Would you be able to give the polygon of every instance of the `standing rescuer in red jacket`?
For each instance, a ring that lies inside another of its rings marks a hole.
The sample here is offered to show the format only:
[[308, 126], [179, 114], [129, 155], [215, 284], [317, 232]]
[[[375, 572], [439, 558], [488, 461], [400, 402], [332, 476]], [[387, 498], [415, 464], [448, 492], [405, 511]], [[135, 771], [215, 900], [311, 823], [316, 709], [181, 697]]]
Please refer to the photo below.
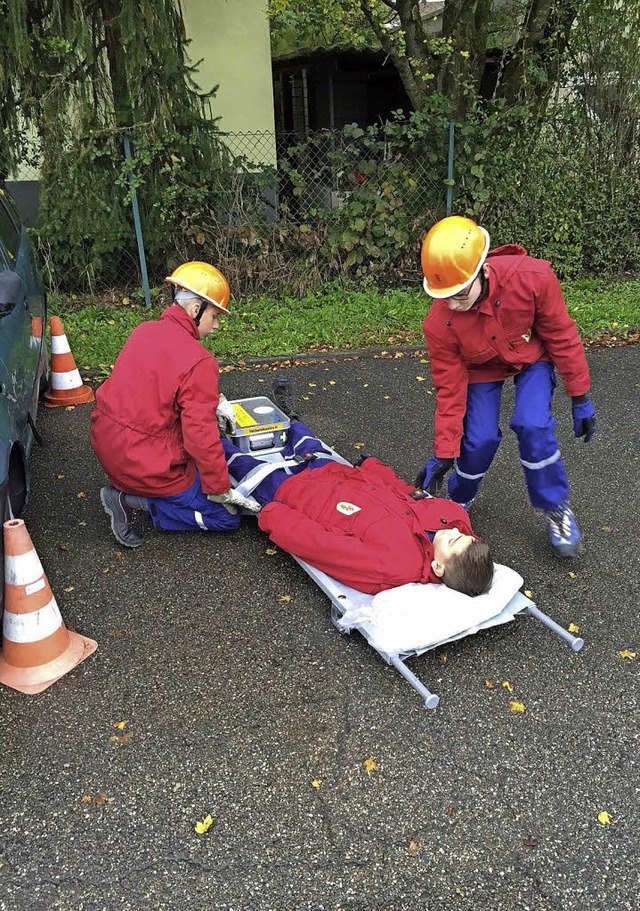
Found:
[[421, 258], [426, 293], [435, 298], [423, 326], [437, 396], [434, 453], [418, 477], [417, 484], [433, 493], [441, 488], [447, 472], [454, 470], [448, 481], [448, 497], [469, 509], [500, 444], [501, 434], [499, 423], [503, 381], [513, 376], [515, 387], [515, 405], [510, 427], [516, 434], [528, 492], [533, 507], [544, 511], [549, 538], [557, 556], [574, 557], [581, 552], [581, 536], [569, 502], [569, 484], [560, 453], [551, 408], [557, 369], [572, 400], [574, 435], [590, 441], [595, 431], [595, 411], [588, 396], [590, 381], [584, 350], [574, 321], [570, 318], [559, 283], [548, 262], [530, 257], [520, 245], [508, 245], [491, 250], [488, 232], [468, 218], [453, 216], [434, 224], [422, 243]]
[[239, 508], [253, 509], [252, 503], [232, 489], [219, 433], [219, 425], [236, 421], [232, 406], [218, 393], [218, 363], [200, 342], [218, 327], [219, 314], [228, 314], [230, 288], [224, 275], [208, 263], [190, 262], [178, 267], [166, 280], [174, 287], [174, 302], [157, 321], [144, 322], [134, 330], [117, 359], [111, 376], [98, 388], [91, 424], [91, 444], [112, 485], [101, 489], [100, 497], [116, 538], [124, 546], [137, 547], [144, 542], [133, 524], [139, 509], [149, 511], [156, 529], [230, 531], [240, 524]]

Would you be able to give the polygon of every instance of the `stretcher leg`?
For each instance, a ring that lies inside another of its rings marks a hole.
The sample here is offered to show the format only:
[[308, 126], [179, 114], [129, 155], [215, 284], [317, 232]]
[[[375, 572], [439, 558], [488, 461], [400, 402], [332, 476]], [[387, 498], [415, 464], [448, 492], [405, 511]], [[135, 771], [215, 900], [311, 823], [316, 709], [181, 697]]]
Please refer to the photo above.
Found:
[[439, 697], [435, 694], [431, 693], [429, 689], [421, 683], [419, 679], [409, 669], [398, 655], [388, 657], [390, 662], [407, 681], [418, 693], [422, 698], [427, 709], [435, 709], [439, 703]]
[[581, 637], [576, 637], [562, 627], [541, 611], [533, 604], [529, 604], [522, 611], [523, 615], [530, 615], [541, 621], [545, 626], [554, 632], [561, 638], [568, 643], [574, 652], [580, 651], [584, 645], [584, 641]]

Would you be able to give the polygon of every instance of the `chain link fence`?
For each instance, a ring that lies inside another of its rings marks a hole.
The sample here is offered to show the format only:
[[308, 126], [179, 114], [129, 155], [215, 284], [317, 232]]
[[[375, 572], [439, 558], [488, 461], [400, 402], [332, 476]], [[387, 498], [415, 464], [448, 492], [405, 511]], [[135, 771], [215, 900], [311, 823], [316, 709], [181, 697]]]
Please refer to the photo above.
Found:
[[[402, 143], [397, 137], [390, 139], [383, 126], [365, 130], [353, 125], [340, 131], [324, 131], [304, 137], [260, 132], [221, 134], [230, 165], [219, 174], [216, 203], [200, 212], [196, 223], [185, 216], [178, 231], [169, 231], [147, 258], [150, 285], [159, 287], [167, 273], [179, 260], [210, 257], [240, 283], [237, 293], [254, 291], [246, 277], [265, 267], [240, 268], [240, 261], [259, 236], [268, 237], [272, 255], [274, 237], [282, 237], [284, 231], [309, 230], [321, 222], [325, 230], [362, 210], [363, 231], [376, 228], [375, 213], [379, 211], [382, 220], [389, 215], [389, 200], [402, 211], [406, 221], [417, 220], [424, 226], [446, 214], [447, 130], [429, 138], [429, 154], [423, 154], [424, 143]], [[33, 154], [9, 174], [0, 160], [0, 172], [6, 175], [6, 188], [14, 198], [26, 225], [33, 229], [34, 241], [46, 281], [51, 288], [69, 294], [140, 294], [142, 270], [131, 202], [132, 186], [121, 180], [113, 180], [111, 204], [93, 198], [94, 187], [66, 187], [68, 218], [55, 229], [42, 223], [43, 181], [39, 163]], [[56, 252], [66, 231], [73, 232], [74, 214], [91, 212], [93, 242], [83, 245], [71, 234], [77, 261], [71, 271], [61, 262]], [[144, 177], [135, 186], [142, 237], [153, 227], [157, 233], [157, 215], [148, 204]], [[115, 237], [112, 219], [115, 206], [120, 212], [117, 240], [110, 249], [100, 246], [100, 237]], [[281, 244], [278, 254], [282, 279], [286, 277], [287, 252]], [[169, 161], [166, 184], [170, 191], [171, 170]], [[330, 269], [322, 274], [324, 281], [332, 277]], [[136, 143], [133, 137], [131, 147], [135, 162]], [[48, 171], [44, 180], [58, 179]], [[176, 205], [187, 205], [179, 198]]]

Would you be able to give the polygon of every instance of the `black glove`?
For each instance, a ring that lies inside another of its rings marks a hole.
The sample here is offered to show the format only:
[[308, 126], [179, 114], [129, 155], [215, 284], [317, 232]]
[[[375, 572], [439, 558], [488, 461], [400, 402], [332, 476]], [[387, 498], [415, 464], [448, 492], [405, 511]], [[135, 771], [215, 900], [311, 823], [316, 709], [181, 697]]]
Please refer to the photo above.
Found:
[[572, 407], [574, 434], [576, 438], [584, 437], [585, 442], [589, 442], [595, 434], [596, 423], [594, 406], [587, 395], [581, 395], [572, 397]]
[[454, 464], [454, 458], [440, 458], [432, 456], [418, 475], [415, 484], [417, 488], [427, 489], [431, 495], [435, 495], [442, 488], [446, 474], [450, 471]]

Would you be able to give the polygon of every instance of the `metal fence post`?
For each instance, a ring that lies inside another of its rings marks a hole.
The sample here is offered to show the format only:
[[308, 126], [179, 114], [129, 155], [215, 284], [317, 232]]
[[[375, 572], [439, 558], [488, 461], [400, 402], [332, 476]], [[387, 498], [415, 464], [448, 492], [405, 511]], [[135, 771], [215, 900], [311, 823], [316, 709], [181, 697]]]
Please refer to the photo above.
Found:
[[136, 236], [145, 301], [147, 307], [151, 307], [151, 300], [143, 239], [138, 206], [136, 190], [133, 188], [130, 145], [128, 137], [124, 137], [124, 147], [125, 157], [128, 164], [128, 172], [131, 188], [132, 207]]
[[448, 161], [448, 176], [446, 207], [446, 215], [450, 217], [452, 209], [453, 171], [454, 149], [454, 121], [450, 119], [449, 126]]

